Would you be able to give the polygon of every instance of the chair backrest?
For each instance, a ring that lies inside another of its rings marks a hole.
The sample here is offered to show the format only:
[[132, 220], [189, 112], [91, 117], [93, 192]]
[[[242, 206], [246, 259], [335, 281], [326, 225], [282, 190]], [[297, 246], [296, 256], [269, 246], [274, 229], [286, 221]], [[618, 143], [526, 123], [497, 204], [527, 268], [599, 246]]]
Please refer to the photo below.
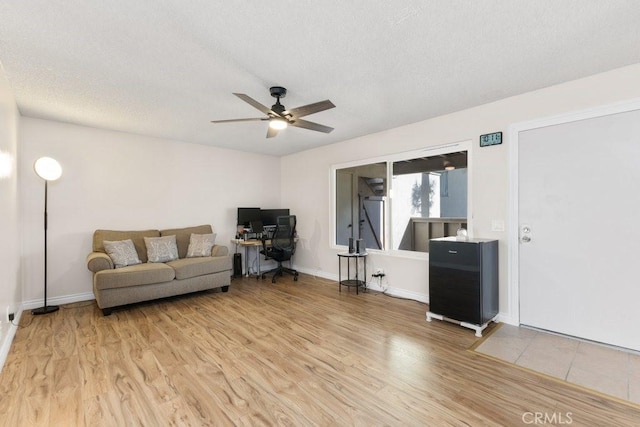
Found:
[[296, 225], [296, 215], [290, 215], [288, 216], [281, 216], [277, 217], [277, 222], [276, 229], [272, 238], [271, 239], [271, 243], [272, 247], [278, 250], [287, 252], [291, 251], [292, 254], [295, 249], [295, 244], [294, 237]]

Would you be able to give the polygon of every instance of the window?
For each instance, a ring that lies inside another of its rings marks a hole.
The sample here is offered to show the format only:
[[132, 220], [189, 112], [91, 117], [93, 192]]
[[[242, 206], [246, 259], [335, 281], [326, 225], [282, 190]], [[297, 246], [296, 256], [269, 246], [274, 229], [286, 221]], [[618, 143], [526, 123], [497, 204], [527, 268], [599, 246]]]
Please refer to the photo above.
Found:
[[458, 228], [467, 228], [468, 196], [468, 144], [457, 143], [442, 147], [438, 147], [392, 156], [387, 159], [333, 167], [335, 187], [335, 244], [347, 246], [349, 238], [363, 239], [368, 249], [395, 251], [428, 252], [428, 239], [456, 235]]
[[377, 249], [384, 249], [385, 231], [385, 204], [387, 197], [387, 163], [381, 162], [340, 169], [336, 170], [335, 176], [336, 186], [336, 244], [341, 245], [348, 245], [349, 238], [363, 238], [366, 248]]

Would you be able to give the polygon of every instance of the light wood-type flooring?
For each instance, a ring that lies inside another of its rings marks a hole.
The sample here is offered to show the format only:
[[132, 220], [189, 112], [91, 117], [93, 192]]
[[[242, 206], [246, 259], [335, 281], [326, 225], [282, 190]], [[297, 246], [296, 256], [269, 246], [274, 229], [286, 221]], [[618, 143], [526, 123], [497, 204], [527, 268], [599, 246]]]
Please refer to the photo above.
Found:
[[478, 340], [473, 332], [447, 322], [425, 322], [426, 305], [371, 292], [355, 295], [355, 290], [338, 292], [337, 283], [301, 274], [298, 283], [287, 277], [273, 283], [252, 278], [233, 279], [229, 293], [209, 292], [129, 307], [104, 318], [93, 302], [71, 304], [50, 315], [34, 316], [25, 312], [0, 379], [0, 425], [100, 426], [231, 425], [354, 426], [533, 425], [535, 420], [546, 421], [546, 425], [628, 426], [640, 424], [640, 407], [624, 403], [493, 360], [468, 350]]

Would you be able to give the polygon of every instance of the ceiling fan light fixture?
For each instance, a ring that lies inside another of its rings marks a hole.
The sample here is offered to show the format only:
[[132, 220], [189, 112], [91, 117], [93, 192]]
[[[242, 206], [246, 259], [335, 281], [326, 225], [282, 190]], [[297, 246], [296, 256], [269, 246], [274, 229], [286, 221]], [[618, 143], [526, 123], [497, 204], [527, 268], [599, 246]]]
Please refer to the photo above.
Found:
[[326, 100], [305, 105], [288, 110], [280, 103], [280, 99], [286, 95], [286, 89], [282, 87], [274, 87], [269, 88], [271, 95], [277, 99], [276, 103], [270, 108], [266, 106], [245, 94], [239, 93], [232, 93], [236, 96], [253, 107], [266, 115], [266, 117], [254, 118], [246, 118], [219, 120], [212, 120], [212, 123], [221, 123], [255, 121], [268, 121], [268, 129], [266, 138], [272, 138], [278, 135], [279, 131], [291, 126], [318, 132], [329, 133], [335, 130], [331, 127], [301, 119], [303, 117], [336, 107], [330, 100]]
[[286, 120], [279, 118], [272, 118], [269, 123], [269, 127], [276, 130], [282, 130], [286, 128], [287, 128], [288, 124]]

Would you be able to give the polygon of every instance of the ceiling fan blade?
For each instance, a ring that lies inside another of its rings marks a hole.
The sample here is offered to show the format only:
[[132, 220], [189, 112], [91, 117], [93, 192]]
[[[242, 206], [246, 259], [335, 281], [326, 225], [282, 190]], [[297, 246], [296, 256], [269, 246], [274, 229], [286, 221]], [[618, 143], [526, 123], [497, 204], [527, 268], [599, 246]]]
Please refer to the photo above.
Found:
[[335, 129], [324, 125], [300, 119], [296, 119], [289, 122], [289, 125], [293, 126], [307, 129], [327, 133], [329, 133]]
[[221, 123], [236, 122], [255, 121], [265, 121], [270, 119], [268, 118], [244, 118], [242, 119], [238, 119], [218, 120], [212, 120], [211, 123]]
[[268, 129], [267, 133], [266, 138], [271, 138], [277, 136], [277, 135], [279, 131], [278, 129], [275, 129], [269, 126]]
[[295, 117], [301, 117], [323, 111], [329, 109], [333, 108], [336, 106], [329, 100], [322, 101], [295, 108], [288, 110], [288, 113]]
[[279, 116], [269, 108], [266, 106], [262, 104], [245, 94], [236, 93], [232, 93], [255, 108], [267, 115], [274, 115]]

